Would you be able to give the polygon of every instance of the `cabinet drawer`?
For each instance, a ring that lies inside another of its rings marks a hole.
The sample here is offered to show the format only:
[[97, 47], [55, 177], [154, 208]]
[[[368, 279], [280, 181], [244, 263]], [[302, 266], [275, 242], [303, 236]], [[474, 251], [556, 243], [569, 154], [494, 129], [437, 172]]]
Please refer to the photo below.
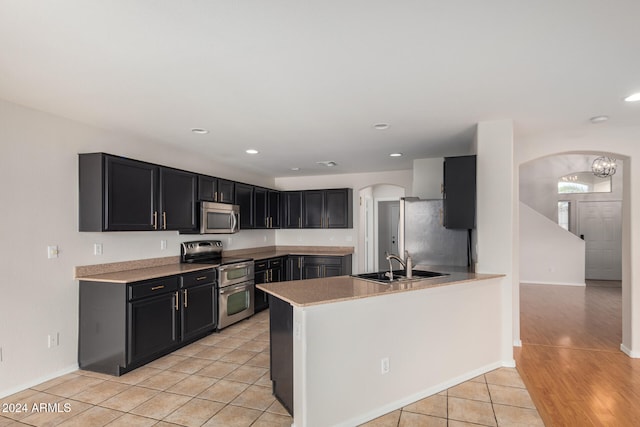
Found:
[[267, 269], [268, 265], [268, 261], [267, 260], [263, 261], [255, 262], [254, 267], [254, 271], [263, 271]]
[[128, 295], [129, 299], [132, 300], [165, 293], [175, 291], [178, 289], [178, 276], [172, 276], [164, 278], [141, 283], [129, 284]]
[[181, 287], [184, 288], [215, 282], [216, 278], [216, 274], [215, 270], [203, 270], [197, 272], [181, 275]]
[[277, 258], [275, 259], [271, 259], [269, 262], [269, 264], [270, 268], [274, 268], [279, 267], [282, 265], [282, 260], [281, 258]]

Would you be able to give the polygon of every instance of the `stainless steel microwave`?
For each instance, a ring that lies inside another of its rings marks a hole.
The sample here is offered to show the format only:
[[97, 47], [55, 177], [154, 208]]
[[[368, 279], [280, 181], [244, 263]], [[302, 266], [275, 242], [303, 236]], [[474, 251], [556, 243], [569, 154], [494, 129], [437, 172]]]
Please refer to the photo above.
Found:
[[200, 231], [201, 234], [226, 234], [238, 232], [240, 228], [239, 206], [221, 203], [207, 202], [201, 202]]

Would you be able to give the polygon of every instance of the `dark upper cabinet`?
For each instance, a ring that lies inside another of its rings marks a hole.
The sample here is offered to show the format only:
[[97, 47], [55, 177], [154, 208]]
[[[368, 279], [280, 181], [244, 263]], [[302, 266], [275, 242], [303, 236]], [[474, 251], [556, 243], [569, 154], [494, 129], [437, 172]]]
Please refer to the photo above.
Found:
[[281, 214], [282, 228], [302, 228], [302, 210], [303, 212], [302, 203], [302, 191], [290, 191], [281, 193], [281, 202], [282, 212]]
[[239, 206], [240, 212], [240, 229], [251, 229], [255, 228], [254, 199], [254, 186], [241, 183], [235, 183], [235, 203]]
[[352, 189], [330, 189], [328, 190], [308, 190], [303, 192], [303, 228], [353, 228], [353, 198]]
[[198, 176], [198, 200], [234, 204], [234, 182], [228, 180], [202, 175]]
[[196, 230], [196, 199], [197, 179], [195, 174], [152, 164], [100, 153], [79, 154], [79, 231], [140, 231], [165, 229], [170, 230]]
[[446, 157], [444, 161], [443, 209], [443, 224], [446, 228], [453, 229], [475, 229], [476, 196], [476, 155], [469, 156]]
[[159, 220], [158, 228], [165, 230], [195, 230], [197, 226], [196, 195], [197, 187], [197, 175], [188, 172], [162, 167], [160, 166], [159, 207], [158, 211], [160, 216]]
[[280, 191], [270, 190], [265, 188], [255, 187], [254, 190], [254, 220], [255, 228], [280, 228]]

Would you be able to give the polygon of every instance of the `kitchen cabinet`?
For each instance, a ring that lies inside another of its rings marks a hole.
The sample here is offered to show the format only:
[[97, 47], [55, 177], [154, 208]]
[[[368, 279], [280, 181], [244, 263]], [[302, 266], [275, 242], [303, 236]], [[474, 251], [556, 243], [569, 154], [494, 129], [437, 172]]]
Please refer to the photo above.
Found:
[[293, 307], [288, 303], [276, 297], [269, 295], [270, 337], [270, 376], [272, 383], [272, 391], [274, 395], [288, 412], [293, 416], [293, 398], [294, 400], [293, 388]]
[[181, 301], [181, 338], [183, 341], [188, 340], [214, 330], [216, 328], [217, 316], [217, 294], [215, 284], [215, 271], [206, 272], [198, 272], [181, 275], [181, 291], [180, 295]]
[[476, 196], [476, 155], [469, 156], [445, 157], [444, 164], [443, 205], [443, 225], [449, 229], [475, 229]]
[[281, 202], [282, 212], [281, 216], [282, 220], [282, 228], [303, 228], [302, 220], [303, 202], [302, 204], [303, 196], [303, 191], [289, 191], [281, 193]]
[[251, 229], [255, 228], [254, 196], [254, 186], [241, 183], [235, 183], [235, 204], [239, 205], [240, 213], [240, 229]]
[[234, 183], [235, 182], [219, 178], [202, 175], [198, 176], [198, 197], [199, 201], [206, 201], [233, 204], [234, 202]]
[[303, 192], [303, 228], [353, 228], [353, 198], [352, 189], [330, 189], [328, 190], [308, 190]]
[[352, 268], [352, 254], [342, 256], [290, 255], [287, 260], [287, 280], [300, 280], [347, 275], [351, 274]]
[[79, 154], [79, 231], [140, 231], [163, 230], [195, 231], [197, 226], [196, 198], [197, 176], [192, 173], [139, 161], [101, 153]]
[[259, 187], [254, 187], [254, 220], [255, 228], [280, 228], [280, 192], [275, 190], [271, 190]]
[[[284, 269], [284, 261], [282, 257], [276, 257], [268, 259], [257, 261], [254, 263], [255, 284], [278, 282], [285, 280]], [[267, 294], [263, 291], [256, 288], [255, 291], [255, 311], [257, 312], [269, 307], [268, 303]]]
[[155, 359], [208, 334], [216, 329], [217, 309], [215, 286], [215, 269], [182, 274], [125, 284], [109, 282], [80, 281], [80, 305], [78, 361], [81, 369], [115, 375], [120, 375]]

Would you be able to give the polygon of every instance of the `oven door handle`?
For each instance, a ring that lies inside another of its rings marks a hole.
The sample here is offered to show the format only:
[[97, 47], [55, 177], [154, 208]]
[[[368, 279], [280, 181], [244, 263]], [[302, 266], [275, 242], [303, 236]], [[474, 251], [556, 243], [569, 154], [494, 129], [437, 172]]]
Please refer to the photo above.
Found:
[[246, 289], [250, 288], [253, 285], [245, 283], [241, 283], [241, 284], [233, 286], [224, 287], [219, 289], [220, 296], [221, 295], [230, 292]]

